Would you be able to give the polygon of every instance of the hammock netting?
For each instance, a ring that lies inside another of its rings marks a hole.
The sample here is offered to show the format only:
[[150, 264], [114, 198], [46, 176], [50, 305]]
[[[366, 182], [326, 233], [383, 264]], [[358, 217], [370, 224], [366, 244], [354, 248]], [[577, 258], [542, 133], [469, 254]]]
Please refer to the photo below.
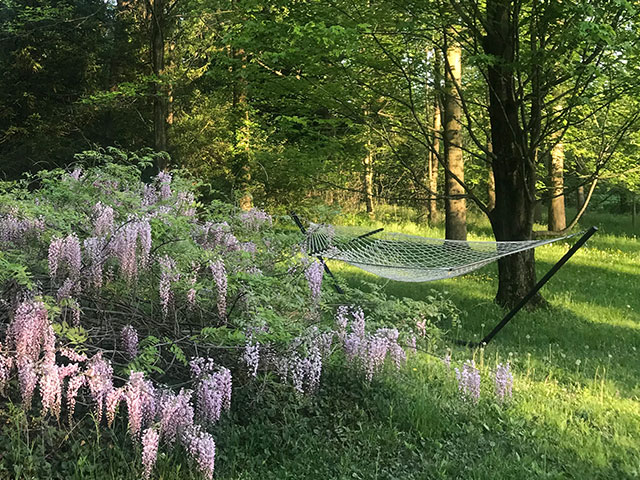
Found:
[[331, 260], [339, 260], [381, 277], [404, 282], [425, 282], [455, 277], [478, 269], [502, 257], [568, 238], [578, 233], [557, 238], [525, 241], [505, 241], [501, 242], [444, 240], [378, 230], [370, 232], [354, 227], [338, 227], [330, 225], [311, 224], [306, 234], [305, 249], [311, 255]]

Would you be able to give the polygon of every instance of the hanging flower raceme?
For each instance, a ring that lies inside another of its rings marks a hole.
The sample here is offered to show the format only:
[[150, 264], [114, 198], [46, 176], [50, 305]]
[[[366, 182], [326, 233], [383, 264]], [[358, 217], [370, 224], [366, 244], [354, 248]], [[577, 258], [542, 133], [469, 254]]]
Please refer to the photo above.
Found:
[[176, 394], [168, 390], [163, 390], [159, 397], [159, 404], [158, 409], [160, 420], [160, 430], [164, 439], [168, 445], [173, 445], [180, 432], [194, 424], [194, 410], [191, 403], [192, 391], [182, 389]]
[[271, 226], [273, 221], [272, 217], [267, 213], [263, 211], [256, 208], [249, 209], [251, 210], [240, 212], [239, 218], [246, 229], [256, 231], [260, 230], [263, 226]]
[[459, 391], [465, 400], [471, 401], [473, 403], [478, 403], [480, 396], [480, 392], [481, 378], [480, 373], [473, 360], [466, 360], [461, 369], [455, 368], [456, 377], [458, 382], [458, 387]]
[[144, 470], [143, 473], [143, 478], [147, 479], [150, 478], [152, 471], [156, 463], [160, 436], [156, 429], [152, 428], [147, 428], [142, 436], [142, 462]]
[[239, 241], [231, 231], [231, 228], [227, 222], [221, 222], [217, 223], [213, 222], [206, 222], [202, 227], [198, 237], [198, 241], [203, 248], [210, 250], [216, 250], [221, 253], [225, 253], [239, 250], [241, 249], [241, 245]]
[[98, 352], [88, 361], [86, 373], [86, 377], [92, 398], [95, 403], [95, 411], [98, 423], [102, 417], [104, 403], [107, 395], [113, 388], [113, 369], [108, 361], [103, 358], [102, 352]]
[[130, 219], [127, 223], [116, 230], [110, 242], [110, 252], [119, 262], [122, 275], [128, 281], [134, 281], [137, 277], [139, 268], [144, 268], [148, 265], [151, 247], [151, 227], [148, 219]]
[[14, 319], [9, 326], [8, 331], [9, 346], [15, 351], [15, 361], [18, 371], [18, 376], [21, 394], [24, 405], [28, 409], [38, 381], [36, 366], [43, 351], [46, 357], [50, 358], [55, 355], [55, 338], [48, 319], [46, 308], [42, 302], [26, 301], [18, 306], [14, 315]]
[[226, 319], [227, 314], [226, 310], [227, 282], [227, 275], [224, 263], [222, 259], [219, 259], [210, 263], [210, 268], [217, 290], [217, 306], [219, 315], [222, 319]]
[[161, 268], [161, 273], [159, 287], [160, 302], [162, 310], [163, 316], [167, 316], [170, 305], [173, 303], [174, 295], [172, 289], [172, 284], [176, 282], [180, 279], [180, 275], [176, 270], [176, 264], [174, 260], [166, 254], [158, 260]]
[[255, 377], [258, 369], [260, 357], [260, 344], [251, 340], [246, 343], [242, 359], [248, 368], [249, 375]]
[[127, 406], [129, 421], [129, 427], [132, 437], [138, 438], [143, 426], [151, 420], [152, 420], [156, 413], [155, 390], [151, 382], [144, 379], [144, 373], [132, 371], [124, 392], [124, 396]]
[[513, 375], [510, 369], [510, 365], [508, 362], [505, 364], [499, 363], [497, 366], [494, 374], [495, 388], [496, 395], [500, 403], [503, 403], [511, 399], [512, 395], [513, 381]]
[[52, 278], [56, 278], [62, 269], [66, 267], [68, 276], [74, 279], [78, 277], [82, 266], [82, 260], [80, 244], [77, 236], [73, 233], [63, 238], [54, 237], [50, 244], [48, 254], [49, 271]]
[[83, 243], [86, 257], [88, 261], [88, 284], [97, 289], [103, 286], [103, 266], [106, 259], [106, 244], [104, 238], [98, 237], [87, 237]]
[[322, 263], [314, 259], [308, 266], [305, 271], [305, 275], [310, 289], [312, 301], [316, 303], [319, 301], [321, 293], [321, 288], [324, 272], [324, 267]]
[[93, 206], [94, 226], [94, 235], [97, 237], [101, 237], [112, 233], [114, 228], [114, 211], [112, 207], [99, 202]]
[[216, 446], [212, 436], [206, 432], [202, 431], [198, 425], [194, 425], [187, 429], [183, 432], [181, 441], [190, 455], [195, 461], [200, 471], [206, 479], [211, 480], [213, 476], [215, 464], [215, 458]]
[[22, 219], [17, 217], [12, 213], [0, 215], [0, 244], [6, 243], [23, 244], [34, 236], [37, 237], [41, 234], [45, 227], [44, 217], [40, 217], [37, 219]]
[[127, 356], [130, 360], [136, 357], [138, 353], [138, 334], [135, 328], [130, 325], [126, 325], [121, 332], [121, 339], [122, 347]]
[[212, 359], [196, 358], [190, 362], [192, 374], [196, 382], [196, 400], [197, 414], [198, 418], [206, 424], [212, 424], [218, 421], [222, 411], [230, 409], [231, 404], [232, 382], [231, 372], [227, 369], [223, 367], [216, 367], [215, 363]]
[[166, 171], [162, 171], [155, 177], [155, 181], [158, 187], [158, 191], [160, 199], [165, 200], [172, 196], [172, 192], [171, 188], [172, 178], [172, 174]]

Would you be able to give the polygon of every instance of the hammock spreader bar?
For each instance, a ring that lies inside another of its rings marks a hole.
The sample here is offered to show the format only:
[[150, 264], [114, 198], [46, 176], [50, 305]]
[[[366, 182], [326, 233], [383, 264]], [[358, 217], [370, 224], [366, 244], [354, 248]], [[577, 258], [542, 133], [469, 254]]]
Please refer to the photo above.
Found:
[[[397, 241], [398, 234], [388, 234], [391, 240], [372, 240], [368, 238], [384, 230], [379, 229], [353, 237], [346, 241], [336, 241], [327, 234], [313, 232], [309, 234], [295, 213], [291, 211], [291, 216], [308, 241], [308, 250], [321, 261], [325, 270], [333, 279], [335, 288], [338, 293], [344, 293], [324, 260], [326, 258], [340, 260], [380, 276], [400, 281], [427, 281], [448, 278], [468, 273], [492, 262], [502, 257], [573, 236], [577, 234], [550, 240], [517, 242], [471, 242], [429, 239], [414, 236], [410, 241]], [[479, 342], [456, 341], [456, 343], [472, 347], [488, 344], [507, 323], [530, 301], [550, 279], [586, 242], [598, 229], [594, 226], [582, 233], [580, 238], [569, 250], [540, 280], [498, 324], [494, 329]]]

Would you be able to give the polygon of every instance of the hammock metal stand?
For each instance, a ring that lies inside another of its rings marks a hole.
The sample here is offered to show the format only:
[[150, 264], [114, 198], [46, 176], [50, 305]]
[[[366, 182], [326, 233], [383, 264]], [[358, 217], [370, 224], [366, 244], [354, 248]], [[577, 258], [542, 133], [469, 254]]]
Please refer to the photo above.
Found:
[[[586, 230], [583, 234], [561, 259], [556, 262], [552, 267], [536, 284], [503, 318], [482, 340], [478, 342], [459, 340], [453, 340], [456, 344], [474, 348], [487, 345], [509, 322], [541, 289], [560, 269], [587, 241], [598, 229], [595, 225]], [[336, 278], [331, 271], [322, 256], [318, 255], [314, 255], [323, 265], [325, 272], [332, 278], [334, 287], [339, 294], [344, 294], [344, 292], [337, 282]], [[307, 231], [298, 216], [293, 211], [290, 214], [296, 224], [303, 234], [307, 236]], [[354, 238], [354, 240], [362, 239], [380, 232], [384, 229], [377, 229]]]

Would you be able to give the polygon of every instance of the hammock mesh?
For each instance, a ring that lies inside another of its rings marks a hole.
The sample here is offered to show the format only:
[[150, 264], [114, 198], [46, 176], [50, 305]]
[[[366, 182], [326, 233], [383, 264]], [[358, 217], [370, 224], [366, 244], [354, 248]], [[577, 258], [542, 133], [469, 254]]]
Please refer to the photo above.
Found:
[[502, 257], [568, 238], [577, 234], [557, 238], [540, 240], [495, 242], [487, 241], [466, 241], [435, 239], [412, 235], [379, 231], [369, 232], [352, 227], [335, 227], [331, 225], [312, 224], [307, 232], [305, 249], [311, 255], [320, 256], [326, 259], [342, 261], [383, 278], [405, 282], [425, 282], [455, 277], [478, 269]]

